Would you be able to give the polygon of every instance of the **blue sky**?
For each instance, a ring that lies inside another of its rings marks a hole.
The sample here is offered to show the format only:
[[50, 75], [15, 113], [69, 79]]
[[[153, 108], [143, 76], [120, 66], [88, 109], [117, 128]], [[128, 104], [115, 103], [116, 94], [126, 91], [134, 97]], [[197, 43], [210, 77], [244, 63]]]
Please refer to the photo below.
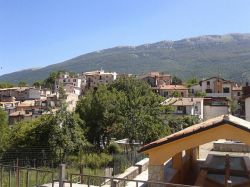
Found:
[[57, 63], [91, 51], [123, 45], [136, 45], [146, 43], [151, 43], [163, 40], [176, 40], [184, 38], [208, 34], [245, 33], [250, 33], [250, 0], [0, 0], [0, 67], [0, 75], [18, 70], [35, 67], [42, 67], [51, 64]]

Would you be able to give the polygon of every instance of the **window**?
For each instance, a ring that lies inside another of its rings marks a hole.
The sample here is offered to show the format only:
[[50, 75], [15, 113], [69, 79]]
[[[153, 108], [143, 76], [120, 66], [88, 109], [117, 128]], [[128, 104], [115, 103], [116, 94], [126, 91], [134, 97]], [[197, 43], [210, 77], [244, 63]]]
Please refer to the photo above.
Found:
[[241, 96], [241, 93], [239, 92], [238, 91], [237, 96]]
[[181, 94], [182, 98], [184, 95], [184, 93], [182, 91]]
[[207, 81], [207, 85], [210, 85], [210, 81]]
[[73, 79], [73, 82], [76, 82], [76, 79]]
[[195, 106], [195, 111], [198, 111], [198, 106]]
[[168, 92], [166, 91], [163, 92], [164, 97], [167, 97], [168, 96]]
[[230, 89], [228, 87], [224, 87], [223, 89], [223, 93], [230, 93]]
[[212, 93], [212, 89], [206, 89], [206, 93]]

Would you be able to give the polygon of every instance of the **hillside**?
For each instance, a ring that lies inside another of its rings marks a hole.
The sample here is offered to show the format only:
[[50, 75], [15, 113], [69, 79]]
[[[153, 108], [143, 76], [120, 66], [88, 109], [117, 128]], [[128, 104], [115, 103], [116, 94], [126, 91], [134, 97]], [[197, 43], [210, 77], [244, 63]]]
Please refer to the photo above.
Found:
[[29, 82], [46, 78], [51, 71], [60, 70], [65, 70], [78, 72], [82, 72], [91, 70], [102, 69], [106, 71], [116, 71], [120, 73], [130, 73], [137, 74], [150, 71], [158, 71], [171, 73], [181, 77], [182, 78], [188, 78], [194, 76], [201, 78], [220, 74], [223, 77], [238, 81], [246, 80], [246, 78], [250, 79], [250, 34], [230, 34], [226, 35], [209, 35], [175, 41], [165, 41], [137, 46], [124, 46], [111, 48], [82, 55], [72, 59], [63, 62], [38, 69], [29, 69], [0, 76], [0, 81], [6, 81], [15, 83], [21, 80]]

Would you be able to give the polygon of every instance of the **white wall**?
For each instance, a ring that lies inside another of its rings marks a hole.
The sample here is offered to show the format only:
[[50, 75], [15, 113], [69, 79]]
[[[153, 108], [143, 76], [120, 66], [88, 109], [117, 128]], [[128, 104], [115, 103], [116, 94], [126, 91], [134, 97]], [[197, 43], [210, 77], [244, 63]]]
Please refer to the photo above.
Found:
[[229, 114], [229, 107], [227, 106], [204, 106], [204, 120], [210, 119], [216, 117], [221, 116], [219, 115]]
[[246, 120], [249, 121], [250, 121], [250, 97], [249, 97], [245, 99], [245, 112]]

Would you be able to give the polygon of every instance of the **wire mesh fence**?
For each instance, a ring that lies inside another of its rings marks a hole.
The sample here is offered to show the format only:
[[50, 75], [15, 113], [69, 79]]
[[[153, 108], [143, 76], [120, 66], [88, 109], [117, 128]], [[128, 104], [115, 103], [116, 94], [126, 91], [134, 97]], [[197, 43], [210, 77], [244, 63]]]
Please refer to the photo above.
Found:
[[[23, 187], [28, 186], [36, 186], [36, 184], [41, 184], [50, 183], [54, 180], [56, 180], [59, 178], [58, 173], [59, 168], [58, 167], [60, 163], [65, 163], [67, 167], [66, 168], [66, 179], [69, 179], [72, 173], [78, 173], [88, 175], [111, 177], [113, 177], [123, 172], [127, 168], [133, 165], [145, 157], [145, 155], [138, 153], [136, 149], [123, 152], [119, 154], [97, 153], [94, 153], [90, 151], [82, 154], [78, 153], [70, 154], [60, 153], [56, 154], [52, 153], [51, 149], [47, 147], [33, 147], [31, 148], [24, 148], [12, 149], [0, 154], [0, 167], [3, 166], [1, 170], [0, 183], [0, 187], [16, 186]], [[96, 185], [106, 182], [101, 178], [92, 178], [88, 179], [84, 178], [84, 183], [89, 182], [86, 180], [91, 180], [90, 183]], [[81, 181], [81, 177], [77, 176], [74, 180], [77, 184]], [[98, 160], [94, 157], [98, 154]], [[18, 171], [17, 168], [21, 168]], [[49, 171], [47, 172], [41, 172], [43, 171]], [[102, 154], [104, 154], [103, 158]], [[84, 155], [84, 159], [82, 159]]]

